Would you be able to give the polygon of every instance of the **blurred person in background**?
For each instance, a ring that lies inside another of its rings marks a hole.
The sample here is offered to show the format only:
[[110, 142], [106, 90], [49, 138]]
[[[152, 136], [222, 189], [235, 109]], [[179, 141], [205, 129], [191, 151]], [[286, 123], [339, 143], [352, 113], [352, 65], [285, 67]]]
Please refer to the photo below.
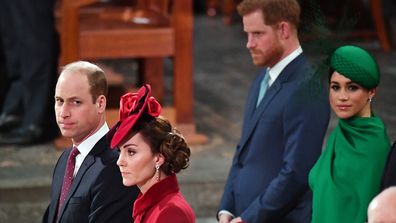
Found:
[[[7, 72], [5, 64], [5, 61], [4, 52], [2, 48], [3, 47], [1, 43], [0, 45], [0, 111], [2, 110], [3, 104], [5, 98], [5, 94], [7, 89]], [[1, 32], [0, 35], [0, 43], [2, 42], [1, 39]]]
[[45, 142], [54, 138], [58, 135], [58, 130], [56, 127], [55, 117], [51, 102], [55, 86], [57, 75], [59, 49], [58, 36], [55, 27], [54, 8], [56, 0], [44, 0], [39, 2], [27, 0], [2, 0], [0, 3], [0, 17], [1, 41], [7, 72], [7, 82], [8, 86], [7, 90], [0, 114], [0, 144], [12, 144], [19, 145]]
[[391, 147], [384, 170], [382, 179], [381, 184], [381, 191], [387, 188], [392, 186], [396, 186], [396, 141], [394, 141]]

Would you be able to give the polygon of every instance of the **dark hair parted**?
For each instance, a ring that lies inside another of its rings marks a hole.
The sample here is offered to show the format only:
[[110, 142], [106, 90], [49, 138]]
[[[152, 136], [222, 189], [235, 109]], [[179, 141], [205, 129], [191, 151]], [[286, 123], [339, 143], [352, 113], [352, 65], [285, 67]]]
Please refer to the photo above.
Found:
[[180, 172], [183, 169], [187, 168], [189, 164], [189, 158], [191, 154], [190, 149], [181, 133], [177, 130], [173, 128], [168, 120], [160, 116], [158, 117], [152, 117], [148, 115], [143, 115], [135, 124], [132, 130], [132, 135], [136, 134], [137, 132], [141, 133], [143, 137], [149, 144], [153, 153], [156, 154], [162, 154], [165, 160], [164, 164], [159, 168], [167, 175]]
[[282, 21], [286, 21], [293, 25], [296, 29], [299, 27], [300, 19], [300, 11], [301, 11], [299, 3], [295, 0], [244, 0], [237, 6], [238, 13], [242, 16], [252, 12], [257, 9], [261, 9], [263, 13], [264, 19], [266, 25], [270, 25], [272, 26], [277, 24]]
[[90, 87], [90, 92], [92, 97], [93, 103], [95, 103], [97, 98], [101, 95], [107, 96], [108, 91], [108, 87], [107, 82], [104, 71], [101, 68], [94, 64], [86, 61], [77, 61], [67, 65], [63, 68], [62, 73], [72, 73], [76, 72], [81, 73], [81, 74], [86, 76]]

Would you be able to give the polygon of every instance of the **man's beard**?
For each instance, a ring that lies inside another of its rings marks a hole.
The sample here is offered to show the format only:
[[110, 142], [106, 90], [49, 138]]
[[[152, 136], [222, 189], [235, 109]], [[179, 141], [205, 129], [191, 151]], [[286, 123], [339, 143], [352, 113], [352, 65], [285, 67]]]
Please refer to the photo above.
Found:
[[[280, 44], [275, 44], [275, 46], [270, 48], [264, 53], [260, 50], [250, 50], [251, 55], [253, 60], [253, 63], [258, 66], [269, 67], [273, 67], [275, 64], [279, 62], [282, 56], [284, 51]], [[259, 55], [255, 60], [254, 55]]]

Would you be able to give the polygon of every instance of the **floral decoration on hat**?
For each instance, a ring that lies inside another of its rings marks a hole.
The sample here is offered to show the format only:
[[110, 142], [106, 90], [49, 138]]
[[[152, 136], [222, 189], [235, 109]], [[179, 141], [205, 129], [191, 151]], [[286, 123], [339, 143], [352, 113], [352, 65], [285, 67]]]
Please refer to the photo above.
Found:
[[147, 114], [153, 117], [158, 117], [161, 112], [161, 106], [158, 102], [154, 97], [150, 96], [151, 88], [149, 84], [145, 84], [135, 93], [127, 93], [120, 98], [120, 102], [119, 119], [118, 123], [110, 130], [108, 134], [108, 138], [111, 138], [111, 145], [110, 145], [112, 149], [116, 148], [127, 135], [142, 114]]

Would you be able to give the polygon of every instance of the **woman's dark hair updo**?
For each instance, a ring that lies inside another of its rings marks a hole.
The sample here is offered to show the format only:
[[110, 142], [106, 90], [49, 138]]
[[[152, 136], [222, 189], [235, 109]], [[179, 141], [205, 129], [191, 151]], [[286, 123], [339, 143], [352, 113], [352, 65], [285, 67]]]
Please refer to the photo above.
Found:
[[152, 117], [148, 115], [143, 115], [137, 122], [134, 126], [132, 130], [133, 135], [139, 132], [143, 135], [143, 137], [149, 144], [153, 153], [156, 154], [161, 153], [164, 157], [165, 161], [163, 165], [159, 168], [167, 175], [180, 172], [182, 169], [186, 169], [189, 164], [189, 158], [191, 153], [190, 149], [181, 133], [177, 130], [173, 128], [168, 120], [161, 116], [157, 117]]

